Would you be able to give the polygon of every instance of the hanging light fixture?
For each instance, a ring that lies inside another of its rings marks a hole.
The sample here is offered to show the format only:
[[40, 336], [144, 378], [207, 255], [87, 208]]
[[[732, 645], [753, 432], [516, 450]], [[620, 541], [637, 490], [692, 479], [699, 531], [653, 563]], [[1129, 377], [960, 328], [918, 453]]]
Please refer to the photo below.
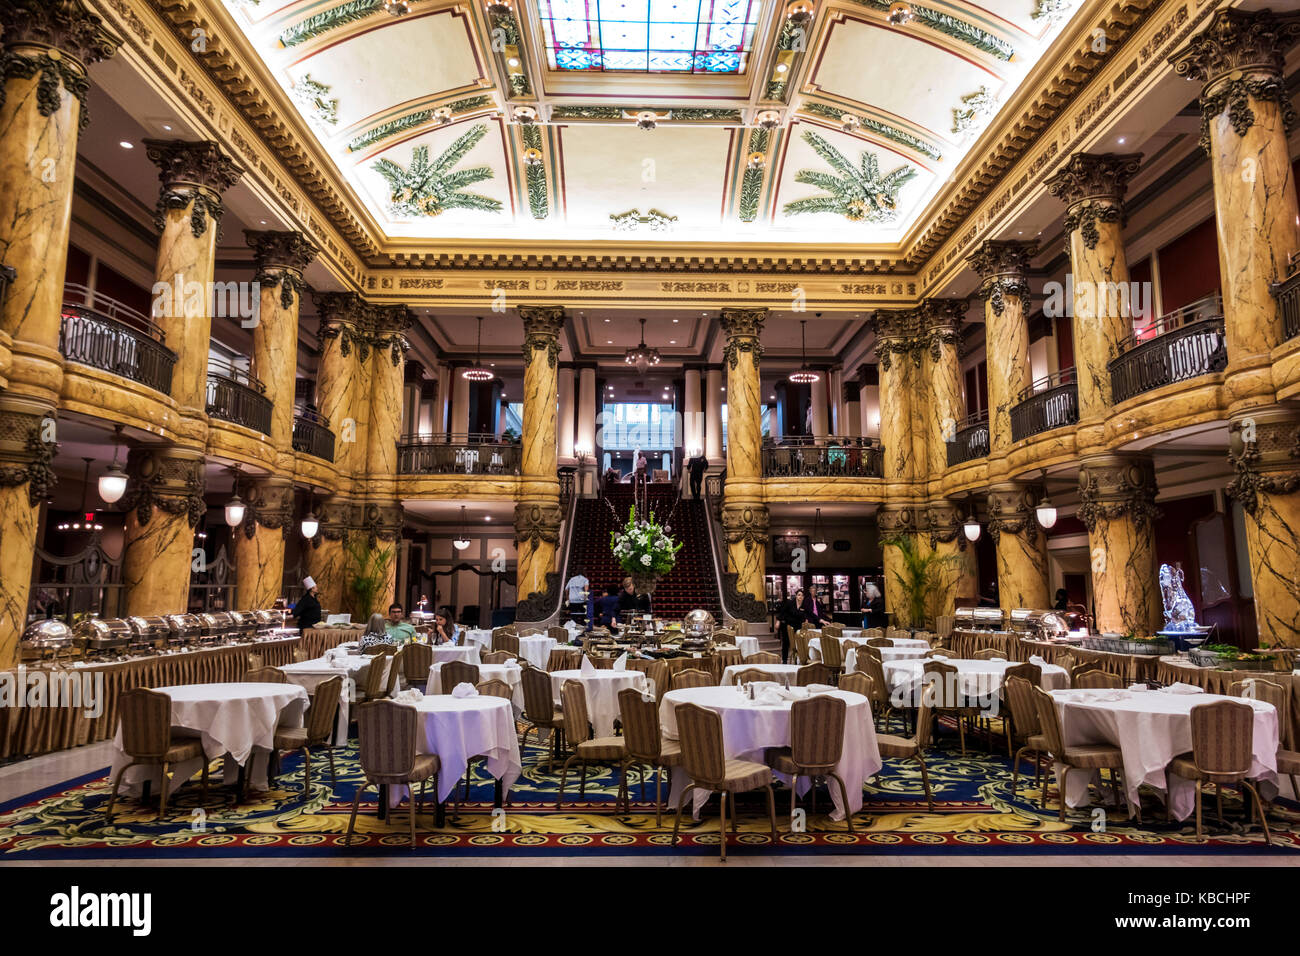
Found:
[[382, 6], [384, 11], [395, 17], [404, 16], [410, 12], [410, 0], [382, 0]]
[[232, 469], [234, 480], [232, 491], [232, 497], [227, 503], [224, 510], [225, 522], [232, 528], [237, 527], [243, 523], [246, 511], [246, 505], [239, 497], [237, 493], [239, 474], [238, 467]]
[[972, 504], [968, 511], [968, 515], [963, 525], [963, 532], [967, 540], [972, 543], [977, 542], [981, 535], [982, 529], [975, 512], [974, 506]]
[[462, 373], [462, 377], [467, 380], [476, 382], [489, 381], [495, 377], [493, 372], [488, 368], [484, 366], [481, 360], [481, 341], [482, 317], [478, 316], [478, 337], [477, 341], [475, 365], [465, 369]]
[[315, 538], [319, 531], [319, 520], [315, 514], [312, 504], [312, 498], [314, 495], [314, 488], [309, 490], [309, 506], [308, 511], [301, 522], [300, 529], [304, 537], [310, 540]]
[[81, 506], [81, 520], [60, 523], [56, 529], [61, 532], [95, 532], [103, 530], [103, 526], [96, 521], [94, 513], [87, 511], [87, 497], [89, 485], [89, 471], [93, 458], [84, 458], [85, 464], [85, 472], [83, 480], [83, 494]]
[[[806, 320], [801, 320], [801, 365], [799, 369], [787, 377], [790, 382], [798, 384], [810, 384], [819, 381], [820, 375], [809, 367], [806, 360]], [[819, 318], [821, 313], [816, 313]]]
[[811, 546], [813, 550], [818, 553], [826, 552], [828, 546], [820, 527], [820, 507], [816, 511], [813, 539]]
[[452, 542], [454, 547], [457, 551], [463, 551], [467, 549], [471, 543], [466, 530], [466, 508], [462, 504], [461, 509], [461, 526], [459, 534]]
[[627, 350], [625, 354], [625, 363], [636, 368], [639, 374], [644, 374], [650, 367], [659, 365], [661, 360], [659, 350], [646, 346], [644, 338], [645, 318], [640, 318], [641, 336], [640, 343], [637, 347]]
[[107, 504], [112, 504], [121, 499], [127, 488], [127, 476], [118, 463], [118, 453], [120, 449], [120, 442], [122, 426], [118, 424], [114, 430], [114, 458], [104, 474], [98, 478], [98, 492], [102, 500]]
[[1036, 518], [1041, 527], [1045, 529], [1051, 529], [1057, 523], [1058, 513], [1057, 509], [1050, 501], [1046, 488], [1046, 472], [1044, 468], [1043, 473], [1043, 481], [1044, 491], [1042, 499], [1037, 505], [1035, 509]]

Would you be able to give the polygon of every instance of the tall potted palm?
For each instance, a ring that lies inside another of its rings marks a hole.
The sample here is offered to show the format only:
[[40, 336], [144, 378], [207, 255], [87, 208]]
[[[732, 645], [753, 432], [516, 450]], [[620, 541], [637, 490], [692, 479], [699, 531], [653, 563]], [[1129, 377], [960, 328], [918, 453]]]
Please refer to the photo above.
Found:
[[389, 582], [389, 574], [394, 555], [394, 547], [370, 548], [362, 536], [353, 536], [345, 546], [345, 578], [348, 591], [351, 596], [353, 611], [361, 621], [368, 620], [371, 614], [375, 613]]
[[937, 615], [937, 610], [944, 592], [954, 585], [945, 571], [954, 558], [921, 548], [915, 536], [903, 534], [881, 540], [883, 546], [897, 548], [899, 555], [899, 566], [892, 571], [903, 597], [903, 607], [896, 610], [901, 624], [914, 628], [925, 628]]

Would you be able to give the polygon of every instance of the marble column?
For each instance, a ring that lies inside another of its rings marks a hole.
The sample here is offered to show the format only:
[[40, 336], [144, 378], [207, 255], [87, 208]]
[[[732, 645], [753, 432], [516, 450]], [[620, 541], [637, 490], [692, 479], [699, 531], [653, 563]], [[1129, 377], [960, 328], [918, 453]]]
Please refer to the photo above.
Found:
[[701, 383], [702, 377], [700, 368], [687, 368], [685, 371], [683, 431], [683, 451], [688, 459], [704, 449], [704, 416], [701, 406]]
[[843, 434], [847, 437], [857, 438], [862, 437], [862, 414], [860, 396], [860, 387], [856, 381], [845, 381], [841, 387], [841, 398], [844, 411], [844, 429]]
[[558, 458], [567, 464], [572, 462], [574, 458], [575, 369], [569, 365], [559, 369], [557, 436]]
[[294, 490], [291, 477], [273, 477], [252, 483], [251, 487], [240, 487], [239, 491], [246, 501], [245, 519], [241, 525], [232, 530], [237, 591], [237, 607], [242, 610], [270, 608], [278, 597], [282, 597], [286, 538], [296, 532], [294, 517]]
[[452, 384], [451, 424], [449, 429], [452, 435], [460, 436], [458, 440], [463, 441], [470, 431], [470, 406], [471, 382], [462, 375], [465, 369], [464, 365], [453, 365], [451, 370]]
[[122, 571], [127, 616], [144, 616], [184, 612], [188, 605], [188, 594], [195, 553], [195, 529], [205, 513], [205, 461], [203, 451], [186, 448], [141, 448], [131, 449], [127, 461], [128, 489], [121, 503], [126, 512]]
[[225, 155], [219, 143], [210, 141], [145, 140], [148, 158], [159, 167], [160, 193], [154, 222], [160, 234], [155, 271], [153, 317], [163, 333], [166, 345], [178, 355], [172, 378], [171, 397], [175, 400], [180, 417], [175, 429], [181, 444], [201, 448], [206, 439], [207, 418], [206, 411], [208, 355], [213, 315], [213, 280], [217, 237], [223, 212], [222, 193], [238, 181], [243, 171]]
[[1020, 608], [1049, 608], [1046, 539], [1038, 524], [1034, 510], [1039, 498], [1030, 485], [1023, 482], [1002, 482], [991, 485], [988, 495], [988, 530], [996, 546], [1000, 606], [1005, 610]]
[[723, 390], [723, 370], [719, 368], [707, 368], [705, 375], [705, 454], [711, 466], [722, 464], [724, 450], [721, 407], [727, 400], [726, 394]]
[[1300, 223], [1288, 135], [1296, 120], [1285, 81], [1285, 54], [1300, 38], [1300, 12], [1284, 13], [1221, 8], [1214, 13], [1207, 27], [1170, 58], [1178, 74], [1203, 83], [1200, 99], [1202, 115], [1201, 144], [1210, 157], [1213, 179], [1228, 362], [1224, 381], [1232, 411], [1272, 404], [1273, 390], [1269, 352], [1285, 339], [1279, 304], [1270, 294], [1269, 285], [1286, 277], [1288, 256], [1300, 249]]
[[900, 578], [907, 578], [901, 550], [898, 543], [905, 536], [915, 541], [917, 533], [917, 513], [911, 505], [885, 503], [880, 506], [875, 515], [879, 534], [880, 546], [882, 551], [883, 587], [886, 612], [892, 614], [891, 622], [899, 627], [911, 624], [906, 592]]
[[401, 401], [404, 378], [405, 353], [411, 348], [405, 333], [414, 325], [415, 314], [404, 305], [374, 308], [369, 381], [366, 469], [370, 494], [390, 498], [394, 494], [397, 471], [397, 445], [401, 431]]
[[539, 620], [557, 597], [558, 577], [554, 568], [562, 515], [560, 507], [555, 435], [556, 423], [559, 336], [567, 317], [562, 306], [520, 306], [519, 311], [524, 327], [524, 375], [521, 492], [514, 512], [517, 549], [517, 572], [518, 614], [521, 620]]
[[433, 435], [443, 437], [450, 429], [450, 414], [452, 399], [453, 382], [452, 378], [453, 372], [450, 366], [445, 364], [439, 364], [437, 375], [437, 390], [435, 402], [433, 409], [431, 431]]
[[353, 560], [349, 554], [348, 546], [344, 546], [344, 606], [353, 614], [354, 620], [367, 619], [372, 612], [385, 613], [396, 597], [398, 571], [404, 514], [402, 505], [395, 501], [370, 501], [361, 505], [362, 527], [357, 534], [364, 537], [364, 546], [369, 552], [386, 554], [385, 577], [375, 596], [373, 605], [368, 608], [357, 606], [355, 594], [346, 593], [347, 580], [352, 570]]
[[1129, 179], [1140, 169], [1141, 154], [1094, 154], [1078, 153], [1045, 183], [1050, 193], [1068, 204], [1064, 222], [1072, 281], [1073, 339], [1080, 425], [1075, 434], [1080, 447], [1104, 445], [1103, 421], [1113, 407], [1109, 363], [1120, 355], [1120, 345], [1132, 332], [1135, 315], [1122, 236], [1126, 220], [1123, 199]]
[[[812, 434], [815, 439], [824, 441], [829, 434], [828, 391], [828, 372], [825, 368], [816, 370], [819, 380], [811, 384], [811, 416]], [[728, 424], [730, 430], [730, 416]]]
[[1163, 606], [1159, 586], [1153, 522], [1158, 513], [1154, 503], [1156, 488], [1154, 467], [1150, 457], [1109, 454], [1082, 458], [1079, 475], [1080, 503], [1077, 515], [1088, 529], [1096, 629], [1104, 633], [1155, 634], [1163, 625]]
[[321, 352], [318, 362], [316, 389], [318, 410], [328, 421], [335, 438], [335, 465], [341, 477], [340, 491], [350, 489], [352, 480], [363, 473], [366, 465], [364, 435], [358, 420], [357, 407], [368, 402], [360, 370], [370, 357], [368, 318], [369, 309], [355, 293], [317, 293], [313, 298], [320, 323], [319, 334]]
[[1293, 407], [1274, 406], [1234, 417], [1230, 423], [1230, 459], [1236, 475], [1226, 491], [1242, 505], [1260, 646], [1300, 647], [1300, 413]]
[[355, 528], [358, 522], [354, 514], [354, 506], [344, 498], [321, 503], [316, 510], [321, 524], [317, 535], [304, 550], [304, 564], [308, 573], [317, 583], [321, 606], [327, 613], [343, 613], [346, 608], [344, 596], [345, 561], [344, 548], [351, 535], [358, 534]]
[[910, 482], [914, 476], [914, 460], [912, 398], [911, 326], [912, 314], [904, 311], [878, 310], [872, 318], [877, 338], [875, 348], [880, 376], [879, 393], [880, 420], [879, 436], [883, 451], [883, 478], [893, 482]]
[[1012, 443], [1010, 411], [1020, 400], [1021, 393], [1031, 385], [1032, 378], [1028, 352], [1028, 335], [1026, 316], [1030, 306], [1030, 292], [1026, 276], [1030, 259], [1036, 252], [1036, 244], [1031, 242], [989, 240], [983, 243], [968, 261], [981, 278], [980, 296], [985, 300], [986, 344], [988, 367], [990, 456], [1004, 455]]
[[0, 391], [0, 669], [16, 666], [20, 658], [19, 639], [26, 625], [30, 585], [41, 506], [52, 490], [55, 478], [51, 465], [55, 449], [55, 423], [52, 413], [45, 403]]
[[246, 242], [254, 250], [255, 280], [260, 286], [260, 307], [257, 324], [253, 329], [252, 374], [261, 381], [272, 404], [270, 442], [285, 460], [276, 467], [291, 473], [293, 466], [292, 440], [298, 341], [298, 328], [302, 293], [304, 289], [303, 271], [319, 251], [302, 233], [290, 231], [245, 231]]
[[861, 433], [864, 438], [879, 439], [880, 408], [879, 393], [879, 367], [874, 365], [862, 365], [858, 371], [858, 380], [861, 408]]
[[726, 538], [728, 571], [736, 574], [736, 592], [751, 594], [757, 602], [765, 599], [764, 577], [768, 535], [769, 515], [764, 499], [761, 454], [761, 409], [760, 362], [763, 348], [760, 340], [768, 309], [739, 309], [725, 308], [720, 311], [720, 326], [725, 336], [723, 356], [727, 377], [728, 437], [726, 452], [727, 473], [721, 519]]
[[597, 449], [601, 446], [596, 442], [598, 409], [601, 401], [598, 391], [595, 366], [583, 366], [578, 371], [578, 407], [575, 434], [575, 454], [582, 453], [588, 456], [578, 483], [583, 495], [594, 494], [597, 489], [597, 477], [602, 470], [602, 464], [597, 455]]
[[975, 548], [967, 541], [962, 528], [964, 516], [958, 505], [946, 500], [931, 501], [928, 506], [928, 543], [941, 560], [939, 573], [942, 584], [937, 613], [944, 616], [952, 614], [958, 599], [973, 605], [979, 596], [977, 559]]
[[[897, 356], [898, 373], [904, 377], [909, 395], [909, 417], [907, 429], [912, 447], [912, 479], [923, 485], [930, 476], [930, 424], [933, 420], [930, 393], [930, 361], [921, 309], [916, 309], [907, 315], [909, 332], [906, 355]], [[942, 464], [946, 466], [946, 456]]]
[[[956, 425], [964, 416], [961, 388], [959, 353], [962, 323], [967, 307], [966, 300], [944, 299], [926, 299], [920, 312], [927, 352], [927, 383], [929, 413], [927, 417], [928, 467], [930, 476], [938, 476], [947, 466], [948, 442], [955, 437]], [[936, 514], [935, 506], [931, 506], [931, 515]], [[947, 512], [940, 512], [941, 519]]]

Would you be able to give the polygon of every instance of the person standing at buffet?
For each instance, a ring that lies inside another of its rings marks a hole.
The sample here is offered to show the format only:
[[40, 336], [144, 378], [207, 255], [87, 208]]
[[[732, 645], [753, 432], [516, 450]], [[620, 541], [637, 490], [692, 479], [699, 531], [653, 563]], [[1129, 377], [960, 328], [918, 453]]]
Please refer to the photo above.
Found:
[[308, 576], [302, 582], [306, 592], [292, 608], [298, 627], [303, 632], [317, 626], [324, 616], [318, 597], [317, 586], [313, 578]]

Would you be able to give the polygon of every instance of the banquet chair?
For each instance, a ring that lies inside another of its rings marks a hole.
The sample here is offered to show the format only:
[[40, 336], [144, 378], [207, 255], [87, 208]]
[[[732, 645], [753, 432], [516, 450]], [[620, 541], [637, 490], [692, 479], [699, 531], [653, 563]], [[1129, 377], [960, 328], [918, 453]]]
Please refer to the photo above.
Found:
[[541, 729], [548, 729], [551, 733], [551, 750], [547, 765], [548, 772], [553, 770], [555, 761], [559, 758], [563, 728], [563, 715], [561, 709], [556, 707], [553, 700], [552, 681], [549, 673], [532, 667], [525, 667], [521, 675], [524, 699], [523, 718], [525, 726], [520, 738], [520, 747], [522, 752], [529, 730], [536, 730], [539, 745], [541, 741]]
[[1068, 673], [1072, 674], [1075, 666], [1075, 659], [1073, 655], [1068, 653], [1058, 653], [1051, 659], [1048, 662], [1060, 667]]
[[733, 832], [736, 813], [735, 800], [738, 793], [761, 789], [766, 789], [773, 844], [778, 840], [771, 769], [764, 764], [725, 757], [721, 716], [715, 711], [692, 704], [683, 704], [674, 709], [682, 752], [682, 764], [691, 781], [681, 793], [675, 817], [672, 845], [677, 845], [682, 811], [689, 795], [698, 790], [720, 793], [720, 850], [722, 863], [726, 861], [727, 813], [727, 795], [732, 795]]
[[382, 643], [375, 643], [362, 648], [361, 653], [367, 656], [388, 655], [395, 649], [393, 645]]
[[814, 684], [833, 685], [835, 677], [833, 671], [827, 665], [820, 663], [813, 663], [798, 668], [795, 677], [796, 686], [805, 687]]
[[461, 683], [468, 683], [475, 686], [479, 683], [480, 677], [479, 666], [463, 661], [455, 660], [443, 662], [439, 672], [442, 692], [449, 695], [455, 687]]
[[[1040, 731], [1052, 760], [1065, 766], [1057, 778], [1060, 823], [1065, 821], [1067, 784], [1070, 771], [1110, 769], [1112, 790], [1117, 788], [1117, 776], [1123, 769], [1123, 757], [1120, 748], [1111, 745], [1095, 743], [1071, 747], [1065, 745], [1063, 729], [1054, 698], [1042, 688], [1031, 688], [1038, 718]], [[1046, 807], [1047, 784], [1045, 780], [1040, 797], [1040, 807]], [[1140, 823], [1140, 808], [1129, 807]]]
[[505, 664], [512, 660], [517, 660], [517, 655], [511, 653], [503, 650], [501, 651], [492, 651], [481, 654], [481, 663], [486, 664], [498, 665]]
[[707, 662], [715, 685], [721, 684], [722, 673], [727, 666], [740, 665], [744, 662], [738, 648], [725, 650], [714, 649], [714, 653]]
[[337, 784], [332, 743], [340, 702], [343, 680], [341, 675], [326, 680], [317, 685], [303, 727], [277, 727], [273, 740], [273, 765], [279, 768], [279, 754], [299, 750], [303, 751], [303, 797], [309, 797], [311, 782], [311, 748], [324, 748], [328, 756], [332, 786]]
[[118, 772], [113, 781], [104, 818], [106, 824], [111, 822], [113, 808], [122, 777], [130, 767], [141, 765], [159, 765], [161, 769], [161, 787], [158, 820], [165, 815], [171, 780], [170, 767], [196, 758], [203, 760], [200, 803], [206, 802], [209, 776], [209, 761], [199, 737], [174, 739], [171, 724], [171, 698], [164, 693], [144, 688], [137, 688], [123, 694], [119, 700], [119, 726], [122, 750], [131, 759]]
[[550, 626], [547, 630], [547, 636], [559, 643], [568, 643], [571, 637], [569, 629], [562, 626]]
[[730, 626], [734, 631], [737, 636], [748, 636], [749, 632], [748, 622], [740, 619], [735, 619]]
[[252, 683], [288, 683], [288, 679], [284, 672], [274, 667], [265, 666], [248, 670], [244, 675], [243, 682]]
[[1289, 776], [1294, 797], [1300, 798], [1300, 788], [1297, 784], [1296, 774], [1300, 774], [1300, 755], [1296, 751], [1293, 729], [1293, 706], [1289, 689], [1273, 681], [1258, 678], [1252, 678], [1231, 683], [1229, 692], [1232, 696], [1254, 698], [1270, 704], [1277, 710], [1279, 725], [1278, 773]]
[[359, 695], [356, 699], [360, 701], [376, 700], [384, 698], [387, 684], [388, 668], [388, 662], [375, 657], [367, 666], [363, 686], [359, 688]]
[[882, 662], [877, 649], [868, 646], [863, 649], [857, 660], [859, 671], [866, 674], [872, 682], [870, 695], [873, 717], [882, 717], [884, 730], [888, 731], [890, 717], [896, 712], [890, 693], [890, 686], [885, 675]]
[[1195, 795], [1196, 838], [1203, 841], [1202, 812], [1202, 783], [1214, 783], [1219, 823], [1223, 824], [1221, 786], [1236, 783], [1254, 796], [1254, 808], [1258, 810], [1267, 845], [1272, 845], [1270, 832], [1258, 791], [1248, 778], [1253, 761], [1254, 708], [1245, 703], [1227, 699], [1193, 706], [1190, 711], [1192, 752], [1174, 758], [1167, 772], [1196, 782]]
[[536, 627], [530, 627], [516, 632], [519, 637], [538, 636], [542, 636], [542, 630]]
[[415, 849], [415, 821], [417, 805], [414, 784], [420, 783], [419, 801], [423, 803], [425, 784], [431, 777], [437, 794], [440, 760], [437, 754], [418, 754], [417, 743], [421, 736], [420, 714], [414, 707], [389, 700], [378, 700], [363, 704], [358, 710], [359, 759], [366, 782], [356, 789], [344, 846], [350, 847], [361, 795], [371, 785], [406, 785], [409, 789], [410, 831], [410, 848]]
[[734, 684], [739, 685], [754, 682], [773, 682], [780, 683], [779, 677], [769, 672], [753, 667], [749, 667], [739, 672], [734, 675]]
[[870, 676], [861, 672], [841, 675], [838, 686], [841, 691], [859, 694], [871, 700], [872, 696], [873, 682]]
[[620, 716], [623, 727], [623, 740], [627, 755], [622, 768], [623, 786], [629, 788], [628, 771], [633, 765], [639, 768], [643, 802], [645, 798], [645, 775], [644, 768], [647, 764], [654, 771], [656, 782], [656, 828], [662, 825], [662, 796], [663, 772], [681, 764], [682, 754], [678, 742], [663, 740], [657, 700], [649, 700], [634, 688], [626, 688], [618, 693]]
[[575, 669], [580, 667], [582, 654], [581, 649], [564, 647], [552, 648], [549, 656], [547, 670], [551, 671]]
[[476, 685], [477, 690], [481, 696], [495, 697], [509, 700], [513, 700], [513, 692], [508, 682], [495, 678], [491, 678]]
[[403, 665], [404, 677], [408, 686], [418, 687], [423, 692], [426, 688], [427, 679], [433, 663], [432, 645], [420, 643], [412, 643], [405, 646], [405, 655], [403, 659]]
[[728, 627], [726, 628], [714, 628], [712, 635], [715, 643], [734, 643], [736, 633], [734, 629]]
[[816, 778], [830, 778], [839, 785], [844, 802], [848, 832], [853, 833], [852, 813], [849, 809], [849, 799], [844, 781], [835, 770], [843, 755], [847, 703], [842, 698], [823, 695], [793, 702], [790, 713], [790, 747], [768, 749], [765, 759], [775, 771], [790, 775], [792, 819], [796, 808], [796, 784], [799, 776], [810, 777], [810, 803], [815, 814]]
[[[1003, 671], [1002, 679], [1004, 688], [1006, 680], [1013, 677], [1018, 677], [1029, 681], [1032, 686], [1042, 686], [1042, 670], [1037, 664], [1026, 662], [1010, 666]], [[1002, 720], [1008, 748], [1008, 759], [1012, 757], [1013, 739], [1024, 736], [1015, 725], [1015, 715], [1008, 706], [1006, 694], [1002, 692], [1001, 696], [1003, 707], [998, 714]]]
[[518, 656], [520, 652], [520, 645], [518, 636], [513, 633], [498, 633], [498, 631], [494, 631], [492, 637], [492, 652], [506, 652]]
[[811, 662], [809, 641], [811, 639], [809, 634], [805, 628], [801, 628], [793, 633], [797, 664], [805, 665]]
[[781, 664], [780, 655], [769, 652], [760, 652], [744, 659], [744, 664], [757, 666]]
[[652, 660], [654, 661], [643, 662], [644, 666], [640, 668], [652, 685], [652, 688], [657, 704], [662, 701], [664, 694], [669, 690], [670, 680], [670, 671], [667, 661], [661, 660]]
[[834, 683], [835, 679], [844, 668], [844, 653], [843, 648], [839, 640], [832, 636], [828, 636], [824, 634], [820, 641], [821, 657], [821, 663], [831, 671], [832, 677], [830, 683]]
[[1023, 741], [1022, 747], [1016, 750], [1012, 759], [1013, 769], [1012, 798], [1016, 794], [1020, 764], [1023, 755], [1030, 750], [1033, 754], [1036, 787], [1042, 787], [1042, 756], [1049, 748], [1047, 738], [1042, 735], [1035, 700], [1031, 691], [1036, 685], [1028, 677], [1008, 672], [1004, 679], [1002, 694], [1003, 703], [1009, 709], [1015, 742]]
[[710, 674], [702, 670], [692, 668], [679, 671], [671, 677], [671, 690], [677, 690], [691, 688], [715, 686], [716, 682]]
[[384, 697], [392, 697], [400, 688], [400, 678], [404, 672], [405, 663], [406, 647], [402, 646], [390, 659], [388, 669], [386, 687], [383, 693]]
[[892, 647], [893, 643], [892, 639], [876, 636], [878, 637], [868, 638], [866, 642], [867, 646], [879, 648], [884, 647]]
[[947, 714], [955, 719], [959, 733], [961, 756], [966, 756], [965, 737], [965, 722], [980, 715], [981, 708], [964, 702], [965, 695], [961, 691], [957, 667], [941, 661], [925, 660], [923, 667], [923, 696], [928, 696], [936, 716]]
[[1117, 674], [1110, 673], [1088, 665], [1080, 665], [1074, 669], [1071, 679], [1071, 687], [1077, 689], [1122, 689], [1127, 686], [1127, 682]]
[[843, 636], [844, 625], [840, 624], [825, 624], [822, 629], [822, 636], [838, 638]]
[[869, 641], [875, 639], [881, 639], [885, 637], [883, 630], [879, 628], [869, 628], [863, 631], [862, 636]]
[[989, 647], [977, 650], [970, 654], [970, 659], [983, 660], [987, 661], [998, 659], [1006, 660], [1006, 652], [997, 648]]
[[910, 738], [887, 734], [877, 734], [877, 744], [881, 757], [889, 759], [913, 759], [917, 761], [921, 774], [929, 811], [933, 812], [934, 808], [932, 790], [924, 757], [925, 750], [932, 732], [933, 712], [926, 695], [922, 695], [917, 714], [915, 734]]
[[[575, 760], [580, 762], [581, 769], [580, 798], [585, 799], [585, 787], [588, 763], [608, 763], [625, 771], [624, 761], [628, 755], [623, 737], [593, 738], [590, 724], [585, 689], [580, 681], [566, 679], [561, 690], [565, 731], [572, 752], [561, 769], [561, 780], [556, 802], [556, 810], [560, 811], [569, 769]], [[628, 795], [626, 775], [624, 771], [620, 776], [619, 796], [624, 799], [624, 813], [630, 813], [630, 799]]]

